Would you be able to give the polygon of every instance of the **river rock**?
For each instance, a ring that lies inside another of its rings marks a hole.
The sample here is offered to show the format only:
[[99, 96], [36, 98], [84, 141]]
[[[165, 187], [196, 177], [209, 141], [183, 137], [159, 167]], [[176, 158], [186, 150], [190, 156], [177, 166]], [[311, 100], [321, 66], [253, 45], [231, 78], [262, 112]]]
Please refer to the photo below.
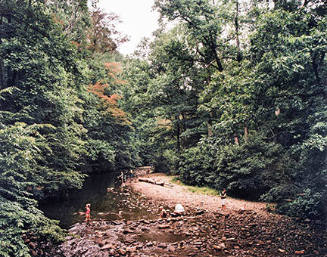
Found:
[[123, 232], [123, 234], [134, 233], [134, 231], [130, 229], [124, 229]]
[[132, 244], [136, 242], [137, 241], [133, 238], [126, 238], [124, 242], [127, 244], [131, 245]]
[[100, 247], [104, 246], [104, 243], [101, 239], [96, 241], [97, 243]]
[[168, 251], [171, 252], [175, 252], [176, 250], [177, 249], [173, 246], [168, 246]]
[[136, 247], [137, 250], [139, 250], [143, 248], [143, 244], [137, 244]]
[[122, 255], [126, 255], [127, 251], [124, 249], [119, 249], [118, 252]]
[[226, 247], [225, 243], [221, 243], [217, 245], [213, 245], [213, 248], [216, 250], [222, 250], [226, 249]]
[[201, 215], [205, 213], [205, 211], [203, 210], [197, 210], [195, 214], [197, 215]]
[[127, 252], [131, 253], [135, 253], [137, 250], [137, 248], [135, 247], [130, 247], [126, 249], [127, 251]]
[[114, 248], [112, 244], [107, 244], [103, 246], [102, 245], [101, 250], [106, 250], [113, 249]]
[[158, 228], [161, 229], [167, 229], [171, 227], [168, 225], [159, 225]]
[[147, 227], [141, 227], [141, 230], [144, 231], [149, 231], [151, 229]]

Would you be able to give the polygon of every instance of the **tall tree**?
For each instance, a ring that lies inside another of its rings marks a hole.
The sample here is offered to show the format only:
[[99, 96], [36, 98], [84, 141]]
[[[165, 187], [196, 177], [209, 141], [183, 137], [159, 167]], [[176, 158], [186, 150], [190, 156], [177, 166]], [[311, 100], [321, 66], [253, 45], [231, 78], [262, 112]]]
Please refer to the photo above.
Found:
[[[109, 113], [107, 107], [99, 106], [101, 102], [97, 97], [87, 90], [88, 85], [97, 81], [103, 80], [104, 84], [112, 79], [104, 65], [87, 50], [85, 45], [83, 31], [89, 18], [85, 1], [59, 1], [5, 0], [0, 2], [0, 133], [1, 140], [0, 153], [0, 226], [1, 256], [30, 256], [29, 250], [24, 241], [24, 236], [32, 235], [40, 240], [63, 240], [62, 231], [55, 222], [47, 219], [37, 207], [37, 200], [66, 192], [71, 189], [81, 187], [87, 170], [93, 159], [99, 159], [104, 152], [106, 160], [116, 159], [111, 163], [106, 163], [105, 169], [110, 170], [112, 163], [114, 168], [131, 167], [131, 160], [135, 158], [129, 152], [130, 135], [124, 133], [129, 130], [127, 125], [116, 122], [123, 117], [114, 98]], [[101, 143], [102, 151], [88, 151], [95, 141]], [[97, 133], [92, 133], [92, 129], [103, 130], [101, 140], [97, 141]], [[72, 13], [76, 13], [75, 17], [62, 21], [62, 17], [67, 17]], [[55, 15], [54, 6], [58, 8]], [[114, 143], [108, 144], [109, 139]], [[96, 115], [91, 115], [93, 110]]]
[[188, 1], [180, 0], [176, 1], [156, 0], [155, 5], [163, 17], [166, 17], [170, 20], [179, 20], [186, 24], [187, 27], [192, 35], [197, 41], [196, 49], [201, 61], [207, 65], [214, 67], [221, 72], [224, 68], [222, 59], [225, 43], [221, 36], [223, 30], [221, 21], [217, 16], [216, 8], [207, 1], [205, 0], [196, 0]]
[[116, 27], [116, 23], [120, 22], [119, 16], [113, 13], [108, 14], [103, 11], [98, 5], [98, 0], [92, 0], [92, 7], [90, 13], [92, 25], [89, 30], [87, 35], [89, 43], [88, 48], [93, 52], [103, 53], [110, 52], [114, 52], [120, 44], [128, 40], [127, 36], [123, 35], [117, 31]]
[[[163, 18], [179, 23], [174, 30], [167, 33], [157, 33], [157, 39], [151, 46], [149, 60], [151, 77], [146, 93], [147, 99], [153, 99], [151, 106], [155, 109], [154, 116], [162, 118], [161, 122], [167, 130], [156, 134], [174, 143], [177, 147], [169, 147], [170, 151], [180, 152], [175, 162], [180, 164], [179, 171], [185, 182], [196, 184], [207, 184], [218, 189], [227, 186], [229, 194], [279, 201], [279, 210], [295, 215], [314, 217], [321, 216], [327, 211], [320, 207], [325, 198], [326, 141], [325, 123], [326, 31], [326, 4], [321, 0], [311, 1], [215, 1], [198, 0], [190, 1], [173, 1], [157, 0], [155, 4]], [[282, 201], [287, 198], [294, 199], [289, 204]], [[206, 123], [209, 130], [201, 130]], [[182, 141], [188, 137], [190, 145]]]

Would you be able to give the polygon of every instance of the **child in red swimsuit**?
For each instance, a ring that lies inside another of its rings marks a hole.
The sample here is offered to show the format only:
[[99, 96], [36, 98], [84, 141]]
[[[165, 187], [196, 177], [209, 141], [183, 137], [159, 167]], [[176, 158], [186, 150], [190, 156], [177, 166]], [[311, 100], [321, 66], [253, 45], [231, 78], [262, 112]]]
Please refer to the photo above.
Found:
[[85, 209], [86, 207], [85, 218], [85, 222], [88, 222], [86, 223], [90, 222], [90, 204], [86, 204]]

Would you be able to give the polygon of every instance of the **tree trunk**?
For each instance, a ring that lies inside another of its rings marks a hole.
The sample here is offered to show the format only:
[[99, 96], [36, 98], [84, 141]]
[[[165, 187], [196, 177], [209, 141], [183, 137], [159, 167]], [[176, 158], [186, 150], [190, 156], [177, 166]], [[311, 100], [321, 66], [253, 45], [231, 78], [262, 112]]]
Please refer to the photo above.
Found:
[[4, 61], [0, 60], [0, 89], [3, 89], [4, 87], [4, 78], [3, 74], [4, 68], [3, 62]]
[[[187, 130], [186, 119], [185, 115], [183, 112], [180, 117], [182, 118], [181, 124], [182, 124], [181, 128], [180, 129], [181, 133], [185, 132]], [[185, 137], [183, 141], [181, 141], [181, 145], [182, 147], [185, 146], [186, 142], [187, 144], [187, 139], [186, 141]]]
[[246, 125], [244, 127], [244, 139], [246, 143], [248, 140], [248, 129]]
[[317, 55], [316, 55], [313, 53], [311, 53], [312, 63], [312, 67], [314, 71], [315, 76], [317, 85], [320, 85], [321, 81], [321, 77], [320, 79], [318, 68], [319, 70], [318, 66], [319, 66], [317, 63]]
[[214, 56], [217, 66], [218, 71], [221, 71], [219, 72], [223, 71], [223, 67], [220, 59], [218, 56], [216, 49], [216, 46], [213, 42], [211, 45], [211, 49], [214, 55]]
[[208, 137], [211, 137], [213, 134], [212, 127], [210, 119], [207, 123], [208, 131]]
[[235, 25], [236, 38], [237, 54], [237, 60], [239, 63], [242, 59], [241, 51], [240, 47], [239, 32], [239, 2], [240, 1], [236, 0], [236, 8], [235, 21], [234, 19]]
[[177, 140], [177, 152], [180, 153], [180, 123], [179, 116], [174, 117], [176, 118], [177, 124], [177, 130], [176, 134]]
[[[4, 67], [2, 58], [0, 58], [0, 89], [4, 88], [4, 76], [3, 78]], [[1, 16], [0, 19], [0, 28], [3, 24], [3, 16]], [[0, 45], [2, 44], [2, 40], [1, 35], [0, 33]]]
[[237, 145], [239, 145], [239, 140], [237, 135], [234, 135], [234, 143]]

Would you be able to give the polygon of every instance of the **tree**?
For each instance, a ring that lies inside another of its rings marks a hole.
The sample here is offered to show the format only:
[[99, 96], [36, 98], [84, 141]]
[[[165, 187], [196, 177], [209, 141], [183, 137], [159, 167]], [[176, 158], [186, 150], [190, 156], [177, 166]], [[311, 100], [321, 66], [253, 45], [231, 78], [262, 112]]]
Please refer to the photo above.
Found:
[[[295, 5], [290, 10], [288, 6], [277, 6], [275, 11], [263, 17], [258, 27], [258, 31], [253, 38], [253, 47], [254, 59], [257, 63], [257, 75], [265, 74], [266, 80], [262, 89], [271, 99], [270, 106], [279, 108], [281, 113], [274, 124], [270, 124], [276, 141], [282, 144], [288, 151], [295, 164], [289, 175], [290, 180], [276, 188], [272, 189], [272, 194], [265, 199], [281, 198], [287, 193], [294, 200], [289, 203], [281, 202], [280, 209], [293, 215], [306, 215], [310, 217], [317, 217], [323, 215], [326, 211], [319, 207], [325, 198], [326, 190], [324, 186], [326, 179], [325, 171], [326, 164], [323, 156], [326, 156], [325, 141], [326, 135], [321, 122], [326, 119], [325, 112], [325, 105], [326, 93], [324, 89], [325, 82], [320, 79], [325, 76], [326, 68], [326, 42], [325, 29], [326, 19], [321, 14], [321, 5], [317, 2], [312, 7]], [[290, 186], [294, 190], [287, 190]]]
[[[0, 219], [0, 237], [1, 241], [0, 256], [29, 256], [29, 249], [23, 239], [25, 235], [35, 236], [42, 240], [58, 242], [63, 240], [63, 231], [57, 226], [57, 222], [47, 219], [37, 207], [37, 201], [34, 200], [35, 196], [42, 193], [42, 189], [48, 181], [45, 174], [49, 174], [49, 170], [42, 166], [43, 159], [42, 155], [49, 151], [46, 141], [42, 135], [37, 131], [47, 126], [33, 125], [29, 126], [23, 123], [18, 123], [4, 128], [3, 123], [0, 123], [1, 127], [0, 132], [0, 138], [1, 142], [0, 151]], [[74, 180], [79, 178], [71, 174], [71, 182], [75, 183]]]
[[[171, 32], [157, 33], [157, 38], [150, 48], [149, 61], [151, 76], [146, 93], [146, 99], [151, 99], [151, 106], [155, 108], [154, 117], [160, 118], [166, 130], [161, 133], [155, 129], [156, 135], [175, 145], [170, 156], [176, 156], [175, 151], [179, 153], [175, 163], [179, 163], [179, 171], [183, 181], [192, 184], [207, 184], [218, 189], [227, 187], [229, 194], [278, 201], [279, 210], [290, 214], [311, 217], [322, 217], [326, 211], [319, 207], [324, 202], [326, 191], [326, 158], [325, 108], [326, 46], [326, 4], [322, 1], [250, 1], [246, 3], [239, 1], [173, 1], [157, 0], [155, 5], [162, 17], [180, 23]], [[283, 199], [294, 199], [286, 204]]]
[[113, 62], [104, 65], [108, 74], [106, 83], [103, 81], [98, 81], [93, 85], [88, 86], [88, 90], [93, 96], [84, 96], [85, 102], [85, 110], [84, 114], [85, 126], [88, 131], [87, 136], [88, 138], [86, 147], [89, 154], [90, 164], [94, 167], [91, 169], [104, 170], [116, 170], [129, 169], [135, 166], [140, 161], [134, 148], [131, 137], [131, 123], [128, 116], [120, 107], [119, 101], [122, 99], [121, 93], [123, 89], [125, 82], [119, 78], [120, 68], [120, 64]]
[[108, 14], [103, 12], [98, 6], [98, 1], [94, 0], [92, 3], [92, 8], [90, 13], [92, 25], [88, 32], [88, 40], [89, 42], [88, 47], [93, 53], [96, 52], [102, 53], [110, 52], [114, 52], [117, 48], [119, 44], [126, 42], [128, 38], [120, 33], [116, 29], [116, 23], [120, 21], [119, 16], [113, 13]]
[[179, 20], [185, 23], [191, 34], [196, 40], [197, 42], [196, 50], [200, 57], [201, 62], [213, 67], [220, 71], [224, 69], [221, 57], [222, 53], [220, 52], [224, 47], [224, 40], [219, 37], [223, 31], [220, 21], [216, 16], [216, 8], [208, 3], [210, 2], [203, 0], [186, 1], [182, 0], [174, 1], [156, 0], [155, 5], [163, 17], [166, 17], [170, 20]]
[[[134, 157], [129, 152], [129, 135], [123, 134], [129, 130], [128, 125], [118, 122], [122, 117], [115, 98], [109, 109], [105, 106], [98, 107], [100, 100], [87, 91], [87, 86], [94, 80], [103, 79], [110, 80], [105, 67], [99, 69], [94, 63], [98, 61], [92, 55], [93, 63], [87, 50], [83, 48], [83, 37], [81, 33], [87, 24], [85, 1], [58, 2], [6, 0], [0, 2], [0, 118], [0, 135], [1, 139], [0, 154], [0, 194], [1, 206], [0, 215], [1, 245], [0, 256], [29, 256], [29, 250], [23, 238], [30, 235], [40, 240], [58, 241], [63, 239], [63, 232], [54, 221], [47, 219], [37, 207], [37, 201], [54, 195], [58, 196], [72, 189], [81, 187], [91, 158], [99, 159], [100, 154], [105, 153], [107, 159], [114, 158], [115, 168], [131, 167], [131, 161]], [[90, 130], [99, 125], [104, 137], [97, 141], [97, 135]], [[67, 17], [72, 11], [77, 16], [62, 23], [59, 17]], [[100, 152], [86, 151], [100, 141]], [[56, 15], [52, 12], [54, 7], [58, 7]], [[89, 116], [94, 109], [97, 116]], [[80, 40], [80, 45], [75, 45], [74, 40]], [[110, 166], [107, 162], [105, 168], [109, 170]]]

